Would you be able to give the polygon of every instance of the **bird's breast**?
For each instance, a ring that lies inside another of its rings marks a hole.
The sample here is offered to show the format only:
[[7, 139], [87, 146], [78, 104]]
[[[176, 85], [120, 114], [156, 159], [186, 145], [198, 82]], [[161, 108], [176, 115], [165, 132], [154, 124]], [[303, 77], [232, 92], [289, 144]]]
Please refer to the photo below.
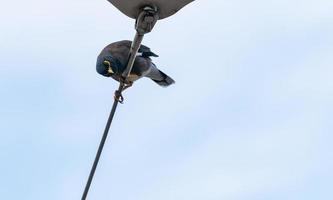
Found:
[[128, 81], [133, 82], [139, 79], [140, 77], [136, 74], [131, 74], [133, 73], [129, 74], [129, 76], [127, 78]]

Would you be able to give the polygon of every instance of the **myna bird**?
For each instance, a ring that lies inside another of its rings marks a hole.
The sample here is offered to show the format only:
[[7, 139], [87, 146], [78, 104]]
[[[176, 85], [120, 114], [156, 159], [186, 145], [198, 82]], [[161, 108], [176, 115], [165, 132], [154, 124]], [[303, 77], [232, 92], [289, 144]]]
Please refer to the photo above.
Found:
[[[102, 75], [107, 77], [111, 77], [118, 81], [122, 81], [122, 74], [126, 68], [126, 65], [128, 61], [129, 52], [131, 47], [131, 41], [125, 40], [113, 43], [112, 43], [105, 47], [99, 55], [97, 59], [97, 63], [96, 68], [97, 72]], [[127, 78], [125, 84], [132, 86], [133, 82], [143, 77], [148, 77], [159, 85], [165, 87], [166, 87], [176, 82], [167, 75], [158, 69], [152, 61], [150, 57], [159, 57], [151, 51], [149, 47], [141, 45], [139, 49], [133, 65], [132, 71]]]

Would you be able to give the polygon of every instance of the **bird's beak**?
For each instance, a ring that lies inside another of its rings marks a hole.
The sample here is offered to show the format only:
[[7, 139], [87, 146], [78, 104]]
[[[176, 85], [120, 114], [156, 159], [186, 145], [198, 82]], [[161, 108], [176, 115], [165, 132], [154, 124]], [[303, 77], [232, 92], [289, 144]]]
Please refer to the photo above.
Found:
[[104, 63], [103, 64], [108, 67], [107, 71], [109, 74], [113, 74], [114, 72], [111, 67], [111, 65], [110, 61], [106, 60], [102, 62]]

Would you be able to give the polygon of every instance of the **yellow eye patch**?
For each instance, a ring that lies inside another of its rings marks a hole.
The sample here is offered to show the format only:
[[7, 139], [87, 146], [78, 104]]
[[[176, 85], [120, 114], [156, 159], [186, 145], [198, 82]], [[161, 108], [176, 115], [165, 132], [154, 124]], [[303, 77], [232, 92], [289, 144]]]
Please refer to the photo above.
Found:
[[108, 73], [113, 74], [114, 73], [111, 67], [111, 65], [110, 61], [106, 60], [102, 62], [104, 63], [103, 64], [107, 66], [108, 66]]
[[110, 61], [106, 60], [105, 61], [104, 59], [103, 64], [109, 66], [110, 68], [111, 64]]

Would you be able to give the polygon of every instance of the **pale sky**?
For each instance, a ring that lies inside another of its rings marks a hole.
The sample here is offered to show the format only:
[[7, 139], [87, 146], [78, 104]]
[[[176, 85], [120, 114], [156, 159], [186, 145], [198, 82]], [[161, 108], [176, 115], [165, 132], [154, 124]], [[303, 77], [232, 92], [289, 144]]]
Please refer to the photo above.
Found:
[[[169, 18], [159, 21], [152, 32], [146, 35], [143, 42], [161, 57], [153, 59], [156, 65], [175, 80], [176, 84], [164, 89], [148, 79], [139, 80], [133, 87], [124, 93], [125, 104], [119, 106], [89, 194], [87, 199], [100, 200], [114, 199], [125, 200], [211, 200], [322, 200], [333, 199], [332, 189], [333, 181], [333, 80], [333, 0], [267, 0], [245, 1], [197, 0]], [[134, 38], [134, 21], [121, 13], [105, 0], [92, 1], [84, 0], [33, 1], [3, 1], [0, 10], [0, 138], [0, 199], [12, 200], [67, 200], [80, 199], [113, 101], [113, 93], [117, 86], [115, 81], [99, 75], [95, 70], [96, 56], [110, 42]]]

